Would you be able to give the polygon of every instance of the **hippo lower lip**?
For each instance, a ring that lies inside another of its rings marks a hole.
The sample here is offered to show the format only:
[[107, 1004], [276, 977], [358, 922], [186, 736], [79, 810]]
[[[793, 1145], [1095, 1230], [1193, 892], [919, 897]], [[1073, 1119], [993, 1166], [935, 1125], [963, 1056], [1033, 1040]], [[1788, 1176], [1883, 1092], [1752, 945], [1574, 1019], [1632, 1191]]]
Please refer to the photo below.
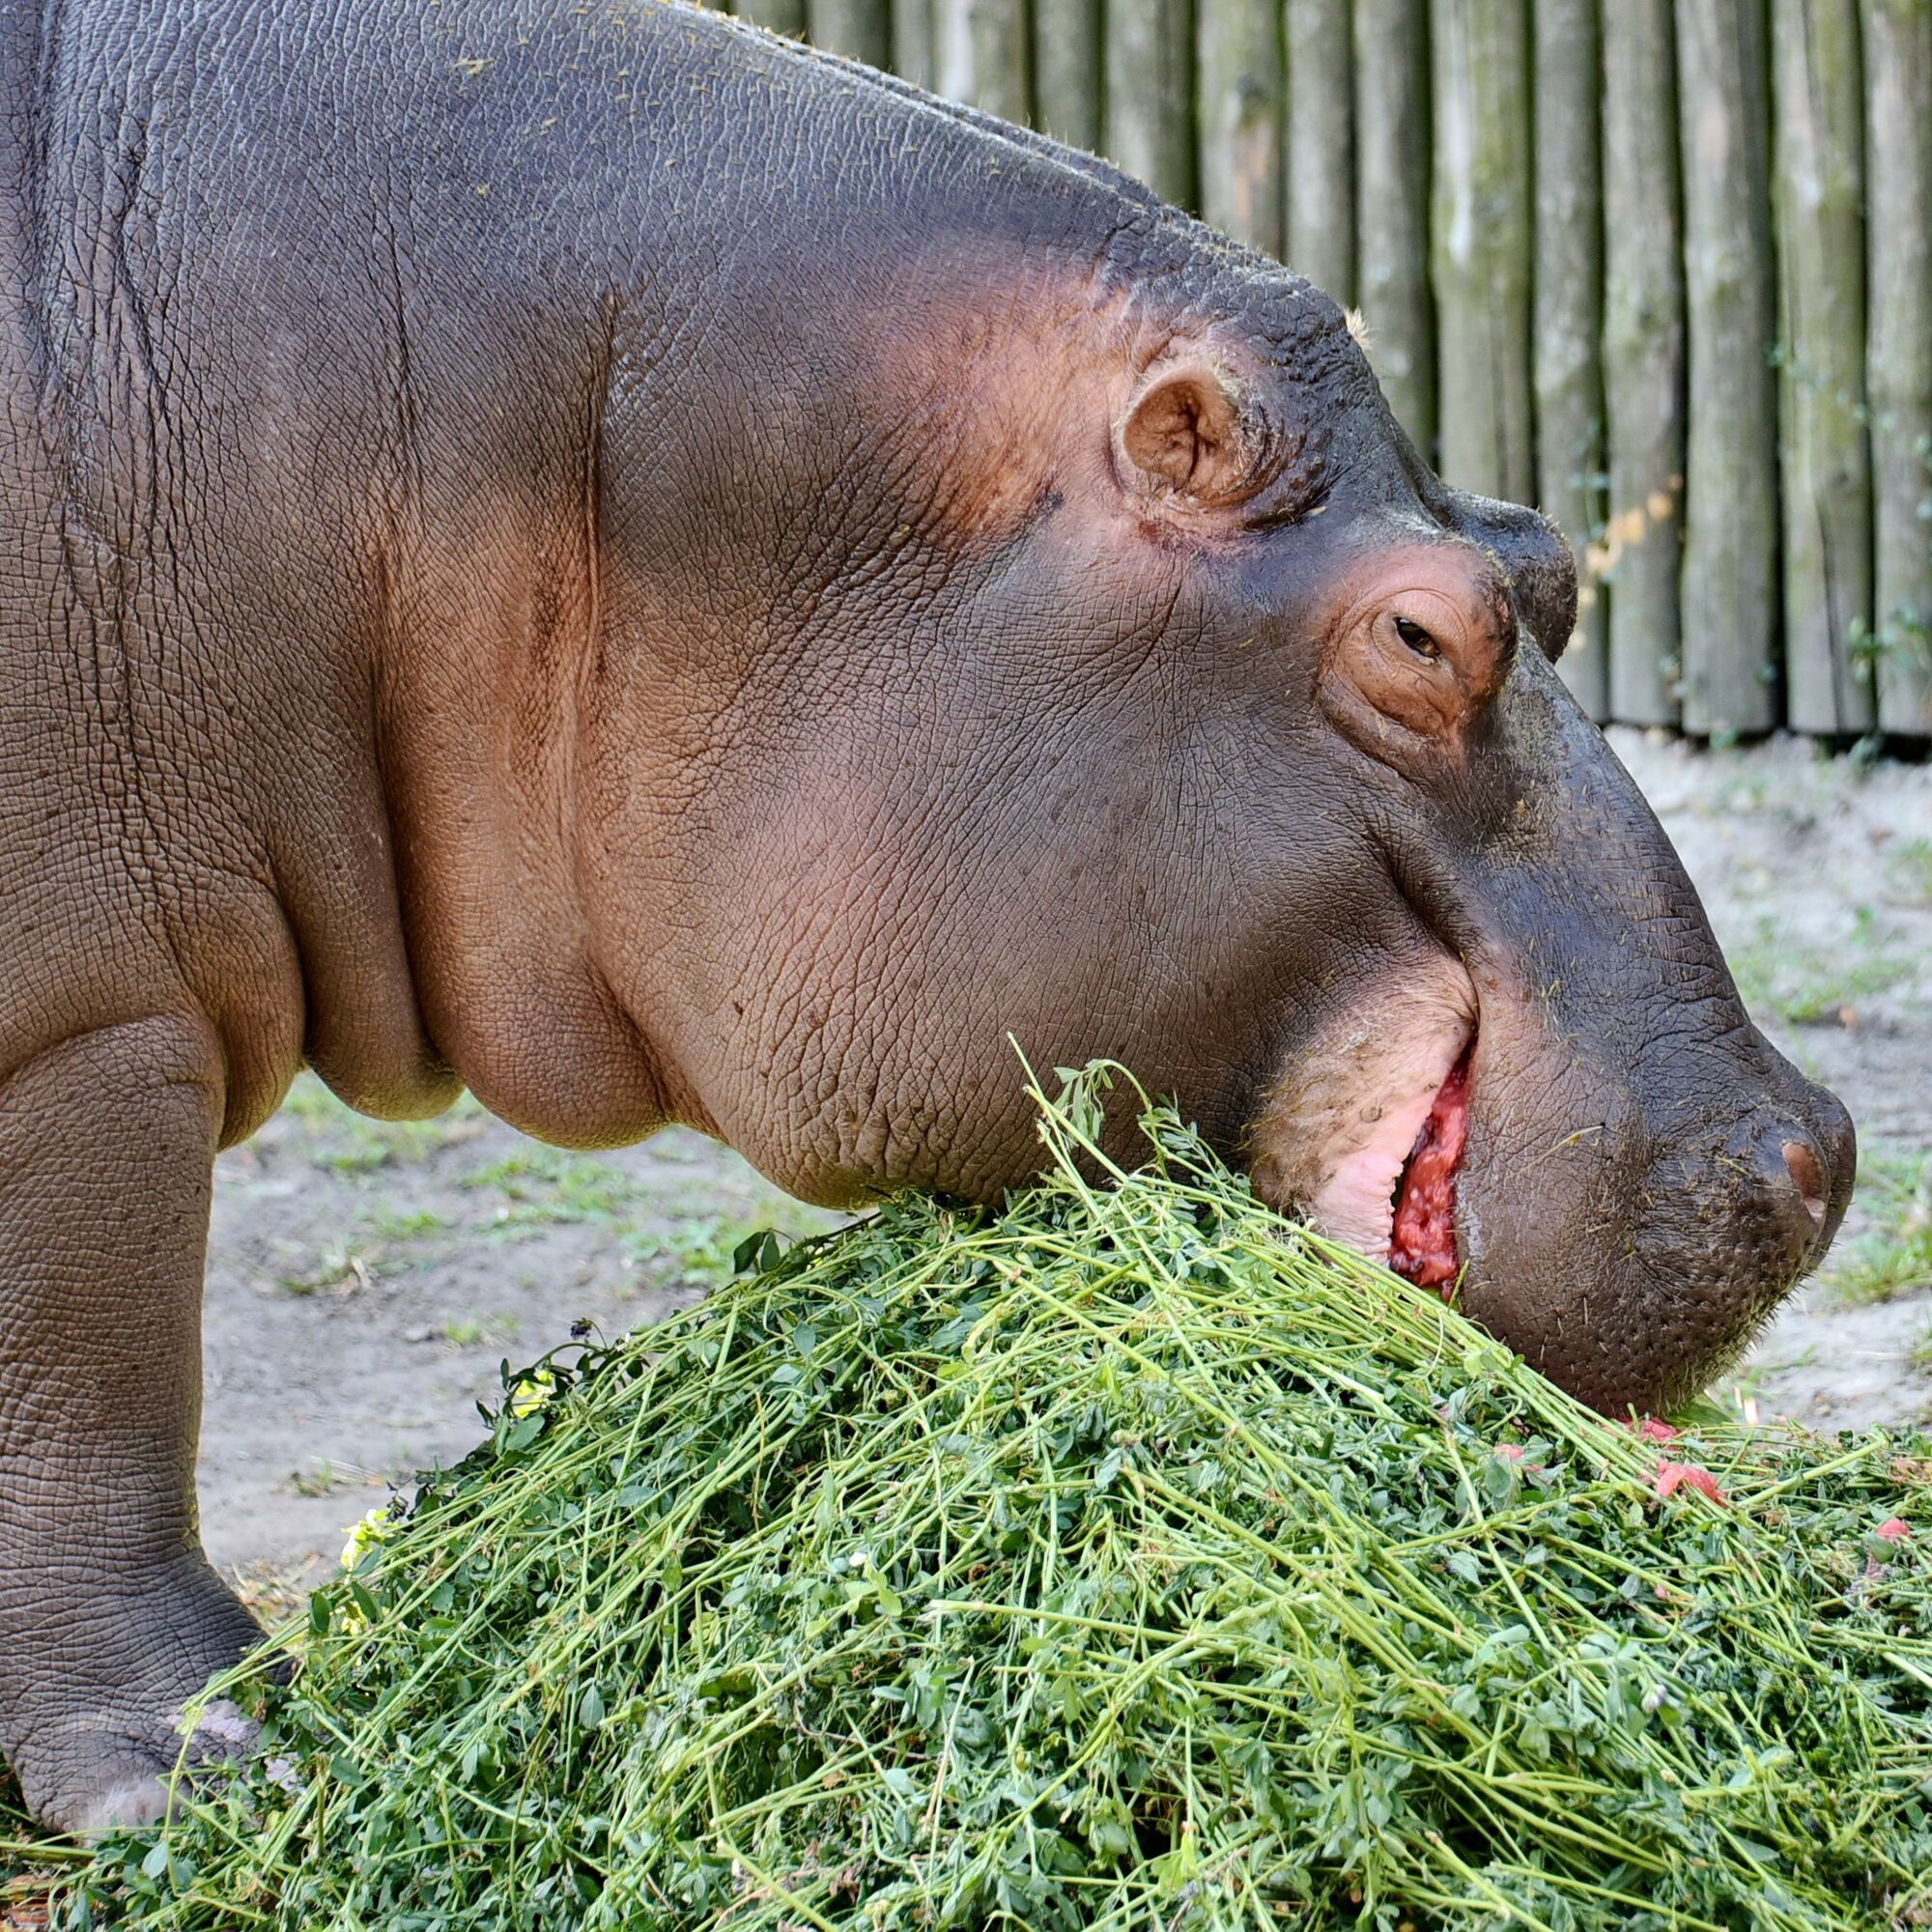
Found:
[[1308, 1218], [1321, 1232], [1376, 1261], [1390, 1261], [1403, 1205], [1403, 1233], [1411, 1255], [1439, 1263], [1445, 1241], [1455, 1277], [1453, 1173], [1465, 1141], [1469, 1066], [1478, 1026], [1478, 1000], [1466, 969], [1445, 951], [1427, 945], [1401, 960], [1392, 976], [1306, 1041], [1262, 1109], [1252, 1137], [1254, 1183], [1262, 1197]]
[[1473, 1040], [1463, 1051], [1438, 1089], [1393, 1191], [1388, 1251], [1388, 1266], [1419, 1286], [1450, 1291], [1460, 1271], [1456, 1237], [1457, 1178], [1467, 1137]]

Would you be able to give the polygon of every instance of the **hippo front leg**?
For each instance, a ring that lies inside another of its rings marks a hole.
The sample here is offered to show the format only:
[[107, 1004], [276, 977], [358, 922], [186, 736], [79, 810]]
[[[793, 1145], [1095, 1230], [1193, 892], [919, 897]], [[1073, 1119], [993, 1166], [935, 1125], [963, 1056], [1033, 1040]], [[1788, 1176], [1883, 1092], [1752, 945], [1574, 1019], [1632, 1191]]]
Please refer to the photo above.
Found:
[[199, 1544], [193, 1484], [200, 1390], [199, 1316], [213, 1158], [223, 1108], [223, 1061], [213, 1033], [195, 1019], [156, 1018], [75, 1037], [31, 1060], [0, 1084], [0, 1745], [37, 1819], [80, 1833], [156, 1814], [181, 1745], [176, 1714], [213, 1673], [237, 1662], [260, 1632], [208, 1564]]

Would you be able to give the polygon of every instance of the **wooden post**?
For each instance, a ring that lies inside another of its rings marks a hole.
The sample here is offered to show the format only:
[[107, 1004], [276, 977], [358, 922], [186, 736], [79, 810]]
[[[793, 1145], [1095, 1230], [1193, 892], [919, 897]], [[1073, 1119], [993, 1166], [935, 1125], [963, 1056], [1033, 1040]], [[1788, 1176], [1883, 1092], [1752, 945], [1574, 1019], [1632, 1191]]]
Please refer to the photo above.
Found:
[[1889, 734], [1932, 735], [1932, 6], [1925, 0], [1865, 0], [1864, 30], [1867, 115], [1870, 309], [1867, 356], [1874, 486], [1879, 723]]
[[893, 0], [892, 13], [893, 71], [913, 85], [930, 90], [937, 86], [934, 54], [934, 0]]
[[1102, 0], [1035, 0], [1034, 12], [1037, 123], [1051, 136], [1094, 153], [1101, 146]]
[[1198, 73], [1201, 212], [1208, 223], [1279, 258], [1283, 251], [1282, 186], [1282, 43], [1277, 0], [1198, 0]]
[[1105, 0], [1105, 147], [1109, 157], [1167, 200], [1184, 206], [1193, 205], [1196, 177], [1193, 124], [1193, 0]]
[[[1287, 258], [1290, 266], [1347, 306], [1353, 302], [1355, 270], [1351, 48], [1349, 0], [1285, 0], [1284, 16], [1288, 75], [1287, 185]], [[1402, 58], [1397, 49], [1379, 49], [1378, 59]]]
[[1871, 618], [1871, 482], [1864, 414], [1863, 361], [1865, 353], [1862, 100], [1857, 0], [1775, 0], [1774, 28], [1781, 413], [1787, 716], [1795, 729], [1823, 733], [1868, 730], [1876, 716], [1868, 661], [1856, 648]]
[[1600, 723], [1608, 717], [1607, 596], [1587, 568], [1603, 520], [1604, 412], [1600, 345], [1603, 284], [1598, 0], [1534, 0], [1535, 197], [1534, 349], [1539, 503], [1565, 529], [1578, 559], [1578, 622], [1558, 669], [1588, 714]]
[[1438, 324], [1440, 468], [1445, 480], [1458, 487], [1523, 502], [1535, 493], [1529, 364], [1531, 268], [1529, 49], [1524, 0], [1433, 0], [1431, 39], [1435, 94], [1435, 159], [1432, 259]]
[[1356, 152], [1356, 295], [1367, 331], [1367, 351], [1393, 412], [1425, 460], [1432, 460], [1435, 429], [1435, 351], [1429, 273], [1430, 102], [1428, 0], [1353, 0]]
[[1026, 0], [931, 0], [936, 91], [1011, 122], [1027, 124], [1032, 114], [1031, 48]]
[[1776, 722], [1777, 527], [1776, 384], [1771, 358], [1776, 324], [1769, 197], [1769, 76], [1761, 13], [1734, 0], [1677, 0], [1689, 376], [1684, 545], [1681, 588], [1683, 723], [1688, 731], [1723, 738], [1767, 730]]
[[739, 17], [767, 28], [772, 31], [796, 37], [803, 37], [807, 30], [807, 13], [806, 0], [737, 0], [733, 10]]
[[1609, 476], [1609, 518], [1598, 560], [1610, 579], [1610, 713], [1621, 722], [1649, 725], [1675, 724], [1681, 665], [1678, 593], [1684, 451], [1684, 298], [1680, 245], [1673, 32], [1669, 0], [1617, 0], [1606, 15], [1603, 43], [1603, 171], [1605, 244], [1604, 359]]
[[808, 0], [808, 16], [810, 38], [814, 44], [883, 70], [890, 66], [892, 50], [890, 0]]

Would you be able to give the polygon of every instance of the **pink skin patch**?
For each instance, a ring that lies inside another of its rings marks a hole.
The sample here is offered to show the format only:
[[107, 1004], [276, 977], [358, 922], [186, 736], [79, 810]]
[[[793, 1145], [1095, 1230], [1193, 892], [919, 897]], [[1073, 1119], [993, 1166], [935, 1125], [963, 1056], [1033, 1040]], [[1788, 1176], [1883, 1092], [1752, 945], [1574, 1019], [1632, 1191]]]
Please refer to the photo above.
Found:
[[1388, 1262], [1391, 1268], [1419, 1286], [1445, 1289], [1455, 1282], [1459, 1269], [1456, 1243], [1456, 1173], [1467, 1140], [1470, 1053], [1465, 1049], [1438, 1088], [1411, 1151], [1397, 1192], [1390, 1234]]
[[[1451, 1177], [1466, 1132], [1467, 1067], [1477, 1029], [1477, 1000], [1467, 972], [1448, 954], [1427, 948], [1394, 962], [1393, 977], [1399, 995], [1378, 987], [1305, 1044], [1270, 1093], [1255, 1123], [1252, 1169], [1257, 1194], [1276, 1207], [1304, 1214], [1324, 1235], [1378, 1262], [1389, 1262], [1398, 1199], [1421, 1139], [1435, 1126], [1435, 1162]], [[1460, 1132], [1442, 1096], [1461, 1065], [1464, 1070]], [[1436, 1217], [1453, 1249], [1454, 1197]]]
[[1360, 1144], [1335, 1160], [1330, 1176], [1310, 1204], [1313, 1219], [1326, 1234], [1377, 1261], [1387, 1261], [1390, 1254], [1392, 1203], [1403, 1165], [1428, 1122], [1442, 1074], [1426, 1065], [1406, 1069], [1406, 1078], [1383, 1098], [1379, 1119], [1368, 1124]]

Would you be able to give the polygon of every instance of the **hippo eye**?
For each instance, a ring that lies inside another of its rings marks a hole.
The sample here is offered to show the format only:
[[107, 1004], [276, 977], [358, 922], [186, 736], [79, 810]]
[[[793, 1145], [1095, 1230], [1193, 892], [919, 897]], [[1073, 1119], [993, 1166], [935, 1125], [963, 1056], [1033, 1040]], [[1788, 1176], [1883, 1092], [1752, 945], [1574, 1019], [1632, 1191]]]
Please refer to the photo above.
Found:
[[1394, 621], [1398, 637], [1405, 645], [1423, 660], [1433, 663], [1441, 659], [1441, 648], [1427, 629], [1409, 618], [1398, 614]]

